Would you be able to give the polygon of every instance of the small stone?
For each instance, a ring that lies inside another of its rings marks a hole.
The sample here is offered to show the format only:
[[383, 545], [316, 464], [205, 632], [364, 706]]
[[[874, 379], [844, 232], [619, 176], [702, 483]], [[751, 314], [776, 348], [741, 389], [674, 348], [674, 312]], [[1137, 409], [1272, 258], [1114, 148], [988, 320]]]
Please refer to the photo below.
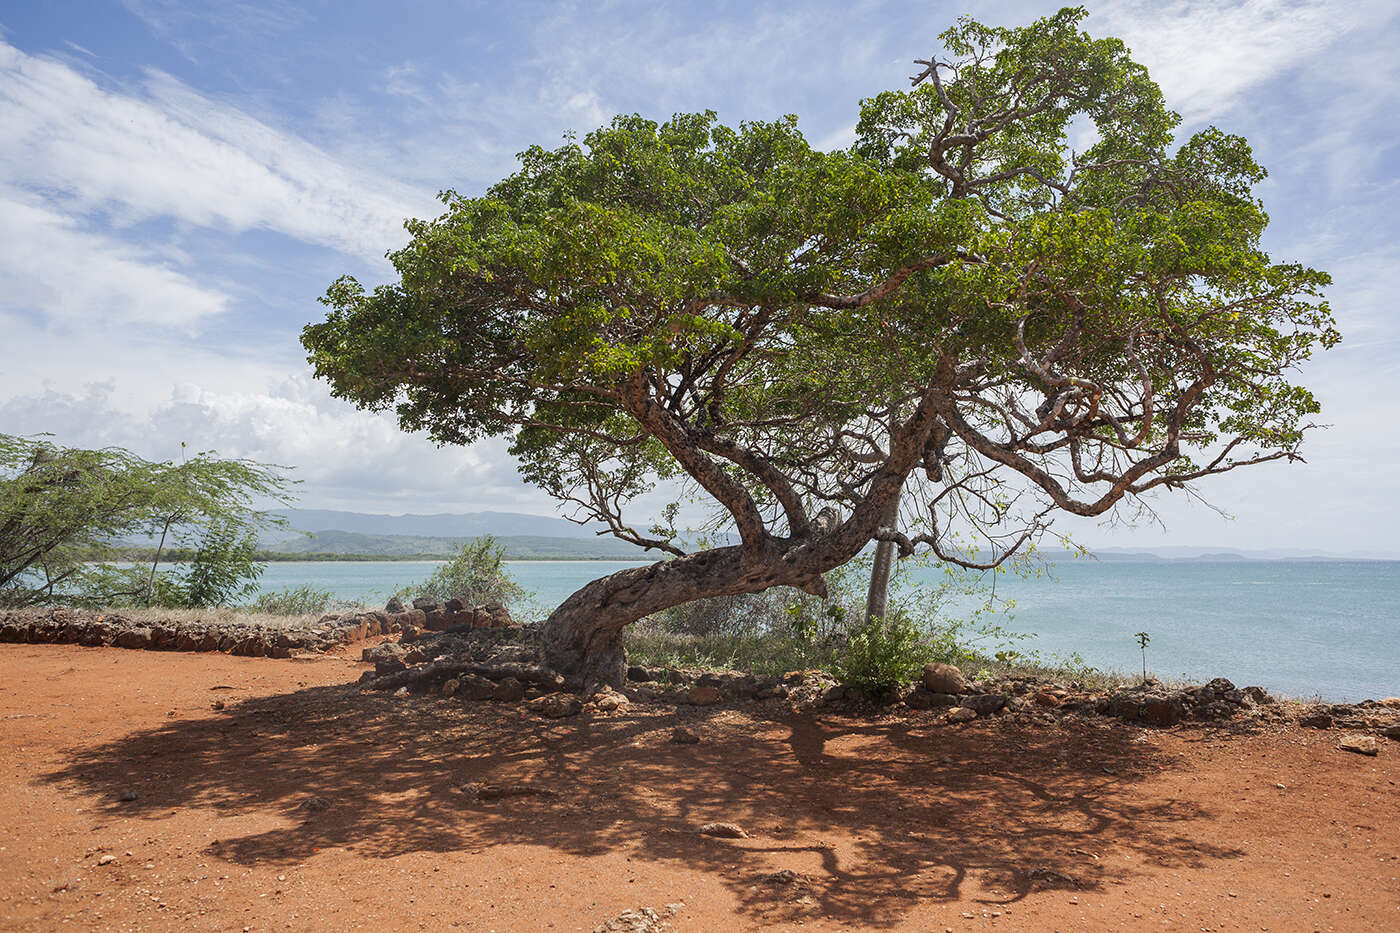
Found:
[[494, 699], [498, 685], [487, 677], [477, 674], [469, 674], [460, 678], [460, 683], [455, 694], [460, 698], [470, 701], [481, 701]]
[[393, 696], [398, 697], [405, 697], [409, 695], [409, 691], [406, 686], [402, 686], [394, 691]]
[[960, 669], [953, 665], [940, 663], [931, 663], [924, 666], [922, 677], [922, 684], [927, 692], [939, 694], [959, 694], [967, 692], [967, 683]]
[[1007, 698], [999, 694], [987, 694], [983, 695], [975, 695], [964, 698], [961, 703], [962, 707], [971, 710], [979, 716], [990, 716], [1001, 710], [1006, 704]]
[[548, 718], [563, 718], [580, 714], [582, 707], [582, 703], [578, 697], [571, 694], [554, 693], [542, 696], [530, 701], [526, 705], [531, 711]]
[[601, 711], [613, 711], [628, 706], [631, 702], [626, 696], [610, 688], [603, 688], [594, 698], [594, 705]]
[[1340, 749], [1370, 756], [1374, 756], [1378, 754], [1377, 740], [1372, 736], [1359, 734], [1346, 734], [1341, 737], [1339, 744]]
[[674, 744], [682, 744], [689, 745], [698, 744], [701, 740], [698, 734], [684, 727], [677, 727], [672, 732], [669, 741]]
[[132, 802], [138, 800], [140, 795], [136, 791], [129, 789], [125, 789], [118, 793], [117, 798], [120, 802]]
[[722, 695], [719, 689], [713, 686], [697, 686], [688, 691], [685, 695], [685, 702], [694, 705], [714, 705], [721, 701]]
[[109, 854], [105, 854], [98, 858], [97, 864], [100, 866], [108, 865], [116, 861], [116, 856]]
[[1277, 701], [1261, 687], [1257, 686], [1248, 686], [1242, 689], [1244, 694], [1255, 705], [1261, 706], [1270, 705], [1274, 705]]
[[702, 825], [698, 830], [700, 834], [722, 838], [747, 838], [748, 834], [736, 824], [728, 822], [713, 822]]
[[443, 683], [440, 688], [440, 695], [447, 698], [454, 696], [460, 687], [461, 683], [459, 679], [455, 678], [450, 678]]
[[956, 708], [947, 713], [944, 718], [944, 722], [955, 723], [961, 723], [971, 721], [977, 718], [977, 711], [965, 706]]
[[508, 676], [500, 680], [494, 687], [491, 699], [500, 702], [518, 702], [524, 698], [524, 684], [517, 678]]
[[311, 812], [321, 812], [330, 808], [331, 804], [327, 799], [319, 796], [311, 796], [301, 801], [298, 808]]

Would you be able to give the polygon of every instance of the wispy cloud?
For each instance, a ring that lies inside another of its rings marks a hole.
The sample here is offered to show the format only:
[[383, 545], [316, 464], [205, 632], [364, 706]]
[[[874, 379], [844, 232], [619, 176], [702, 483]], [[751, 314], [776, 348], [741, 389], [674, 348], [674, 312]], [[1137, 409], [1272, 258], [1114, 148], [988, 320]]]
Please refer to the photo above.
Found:
[[72, 210], [108, 209], [130, 221], [164, 216], [196, 225], [232, 231], [267, 229], [367, 259], [403, 242], [402, 220], [435, 210], [428, 193], [349, 166], [299, 138], [199, 94], [161, 72], [149, 72], [142, 88], [134, 90], [107, 89], [63, 62], [28, 55], [0, 41], [0, 142], [0, 170], [11, 184], [45, 192]]
[[1095, 6], [1088, 25], [1093, 34], [1121, 36], [1167, 94], [1169, 104], [1181, 113], [1188, 125], [1209, 121], [1237, 105], [1248, 90], [1297, 68], [1344, 37], [1363, 29], [1372, 30], [1397, 14], [1397, 7], [1387, 0], [1359, 0], [1344, 4], [1314, 0], [1176, 0], [1164, 3], [1153, 0], [1116, 0]]
[[144, 324], [191, 330], [203, 319], [227, 310], [230, 298], [220, 291], [201, 285], [148, 251], [113, 238], [83, 229], [76, 221], [28, 200], [22, 194], [0, 187], [0, 279], [6, 282], [3, 310], [35, 310], [60, 323], [96, 327]]
[[307, 375], [273, 377], [264, 387], [211, 389], [192, 382], [177, 382], [163, 397], [136, 404], [121, 398], [116, 379], [65, 389], [48, 387], [0, 402], [0, 422], [8, 433], [52, 432], [63, 445], [128, 447], [153, 460], [177, 456], [182, 440], [193, 450], [216, 450], [220, 455], [294, 466], [293, 477], [302, 481], [303, 505], [333, 508], [427, 510], [480, 508], [485, 501], [514, 510], [553, 514], [553, 504], [546, 496], [522, 486], [501, 441], [491, 441], [468, 448], [438, 448], [421, 435], [404, 434], [390, 416], [366, 414], [333, 399]]

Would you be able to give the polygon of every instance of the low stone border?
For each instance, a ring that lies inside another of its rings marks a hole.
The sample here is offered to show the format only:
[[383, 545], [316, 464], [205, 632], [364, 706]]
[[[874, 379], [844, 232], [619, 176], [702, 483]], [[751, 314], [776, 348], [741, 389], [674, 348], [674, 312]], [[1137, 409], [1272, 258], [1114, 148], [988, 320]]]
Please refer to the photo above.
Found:
[[504, 628], [517, 627], [507, 611], [498, 604], [468, 608], [455, 599], [441, 605], [431, 599], [418, 599], [410, 609], [392, 599], [385, 610], [365, 610], [325, 615], [309, 626], [285, 626], [243, 622], [183, 621], [145, 622], [126, 618], [118, 611], [95, 611], [57, 607], [51, 608], [0, 611], [0, 643], [55, 644], [61, 643], [149, 650], [217, 652], [252, 657], [290, 658], [294, 652], [322, 652], [380, 635], [399, 634], [403, 641], [414, 641], [428, 632], [464, 631], [475, 628]]
[[254, 657], [290, 658], [294, 652], [322, 652], [392, 630], [371, 613], [326, 616], [307, 627], [285, 627], [246, 622], [180, 621], [148, 622], [129, 619], [114, 611], [94, 611], [60, 608], [36, 610], [15, 610], [0, 612], [0, 642], [35, 644], [71, 644], [153, 650], [215, 652]]
[[[388, 642], [365, 648], [361, 659], [376, 666], [360, 678], [363, 689], [453, 697], [468, 701], [524, 702], [528, 709], [550, 718], [617, 710], [632, 702], [657, 703], [681, 708], [772, 702], [795, 708], [825, 708], [858, 716], [893, 708], [932, 712], [937, 722], [952, 724], [991, 719], [1048, 725], [1066, 717], [1107, 717], [1146, 727], [1166, 727], [1192, 721], [1220, 726], [1233, 721], [1248, 728], [1293, 725], [1346, 729], [1356, 734], [1400, 739], [1400, 698], [1331, 705], [1279, 701], [1257, 686], [1237, 688], [1224, 677], [1196, 686], [1168, 688], [1155, 681], [1111, 690], [1092, 690], [1075, 681], [1066, 683], [1027, 677], [968, 681], [956, 666], [930, 663], [920, 679], [876, 701], [818, 671], [794, 671], [766, 678], [744, 673], [630, 666], [623, 692], [604, 687], [591, 697], [567, 694], [563, 679], [543, 665], [534, 628], [511, 632], [424, 633], [414, 644]], [[673, 738], [684, 743], [694, 736]]]

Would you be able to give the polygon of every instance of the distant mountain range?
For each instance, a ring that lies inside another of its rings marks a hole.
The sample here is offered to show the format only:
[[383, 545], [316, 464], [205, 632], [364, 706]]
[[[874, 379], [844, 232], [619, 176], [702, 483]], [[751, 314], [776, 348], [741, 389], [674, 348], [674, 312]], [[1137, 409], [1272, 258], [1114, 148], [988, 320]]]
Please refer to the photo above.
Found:
[[[288, 529], [265, 533], [258, 544], [265, 549], [290, 553], [326, 553], [376, 556], [445, 555], [466, 541], [486, 535], [496, 536], [505, 547], [509, 557], [523, 559], [661, 559], [657, 551], [647, 552], [609, 536], [597, 536], [593, 527], [580, 525], [561, 518], [510, 512], [492, 512], [388, 515], [313, 509], [291, 509], [280, 512], [288, 521]], [[1346, 560], [1395, 559], [1397, 555], [1362, 552], [1336, 554], [1296, 548], [1255, 550], [1201, 546], [1163, 546], [1138, 549], [1111, 547], [1093, 549], [1089, 558], [1107, 562], [1157, 561]], [[1049, 561], [1074, 561], [1073, 555], [1047, 548], [1040, 556]]]
[[596, 538], [593, 530], [561, 518], [517, 513], [491, 511], [460, 514], [419, 514], [387, 515], [312, 509], [289, 509], [279, 513], [288, 520], [290, 529], [308, 532], [338, 531], [374, 535], [417, 536], [435, 538], [475, 538], [485, 535], [506, 536], [537, 536], [590, 539]]
[[268, 550], [300, 554], [345, 554], [394, 557], [417, 555], [446, 556], [466, 542], [489, 534], [504, 546], [508, 559], [643, 559], [660, 556], [609, 536], [597, 536], [591, 530], [563, 519], [517, 513], [489, 512], [463, 514], [383, 515], [325, 510], [292, 509], [280, 513], [288, 520], [288, 528], [264, 533], [258, 544]]

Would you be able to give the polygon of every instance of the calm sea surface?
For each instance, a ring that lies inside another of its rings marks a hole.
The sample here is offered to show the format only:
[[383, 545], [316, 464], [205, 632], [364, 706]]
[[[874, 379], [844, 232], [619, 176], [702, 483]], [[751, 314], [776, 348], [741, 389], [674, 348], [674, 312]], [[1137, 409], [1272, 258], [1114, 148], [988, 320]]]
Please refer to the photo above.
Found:
[[[997, 579], [997, 595], [1014, 601], [1014, 608], [1000, 621], [1004, 628], [1036, 636], [1018, 647], [1037, 650], [1049, 658], [1077, 653], [1093, 667], [1131, 671], [1141, 664], [1134, 632], [1149, 632], [1148, 667], [1160, 676], [1202, 679], [1225, 675], [1240, 685], [1256, 683], [1285, 694], [1336, 701], [1400, 695], [1400, 562], [1223, 561], [1219, 562], [1075, 562], [1052, 564], [1049, 578], [1027, 579], [1004, 575]], [[430, 562], [281, 562], [268, 564], [260, 585], [267, 591], [308, 584], [373, 604], [401, 585], [427, 576], [436, 565]], [[633, 563], [608, 561], [509, 561], [510, 574], [533, 595], [525, 616], [541, 616], [582, 584]], [[914, 576], [932, 582], [942, 578], [938, 570], [918, 570]]]

